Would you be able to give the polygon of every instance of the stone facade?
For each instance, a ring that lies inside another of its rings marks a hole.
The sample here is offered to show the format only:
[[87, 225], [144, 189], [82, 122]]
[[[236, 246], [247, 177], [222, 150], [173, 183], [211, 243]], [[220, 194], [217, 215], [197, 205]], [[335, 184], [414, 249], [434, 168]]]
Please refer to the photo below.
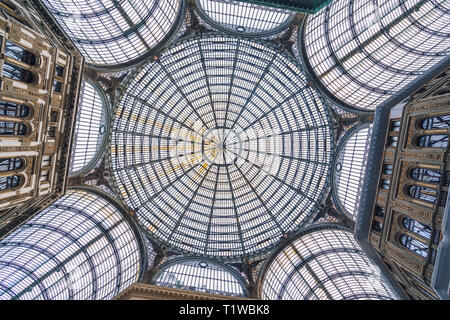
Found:
[[117, 295], [113, 300], [252, 300], [254, 299], [236, 297], [232, 296], [227, 296], [208, 293], [193, 291], [165, 287], [139, 283], [135, 283]]
[[1, 72], [0, 100], [0, 227], [4, 227], [26, 211], [26, 208], [37, 208], [40, 202], [55, 199], [65, 192], [68, 163], [70, 152], [73, 127], [76, 111], [83, 60], [77, 51], [70, 47], [52, 31], [52, 26], [43, 20], [35, 7], [30, 4], [25, 5], [18, 1], [1, 1], [0, 6], [0, 67]]
[[385, 150], [371, 231], [369, 239], [393, 273], [396, 279], [413, 299], [438, 299], [431, 286], [431, 280], [439, 244], [442, 238], [442, 222], [448, 194], [450, 171], [450, 157], [448, 141], [450, 118], [450, 75], [445, 72], [413, 96], [411, 101], [404, 107], [402, 118], [392, 119]]

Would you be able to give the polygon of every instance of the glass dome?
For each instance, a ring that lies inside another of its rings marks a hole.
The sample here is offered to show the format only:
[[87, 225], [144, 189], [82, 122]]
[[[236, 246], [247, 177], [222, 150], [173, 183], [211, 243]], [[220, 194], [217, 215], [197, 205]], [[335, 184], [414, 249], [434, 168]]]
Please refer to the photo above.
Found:
[[81, 52], [87, 63], [92, 65], [110, 68], [119, 67], [124, 64], [131, 65], [138, 62], [154, 48], [167, 42], [174, 35], [174, 31], [183, 19], [184, 1], [180, 0], [78, 0], [42, 0], [46, 7]]
[[325, 190], [331, 160], [332, 140], [328, 114], [318, 95], [308, 84], [301, 68], [295, 61], [265, 42], [214, 34], [201, 37], [194, 37], [177, 43], [164, 53], [159, 60], [143, 67], [128, 84], [115, 113], [110, 154], [111, 171], [118, 192], [137, 215], [141, 224], [154, 239], [182, 252], [240, 261], [241, 257], [259, 254], [277, 243], [282, 235], [306, 224], [315, 212]]
[[257, 4], [226, 0], [196, 0], [197, 11], [202, 18], [214, 27], [220, 30], [246, 36], [269, 36], [279, 32], [288, 27], [289, 23], [295, 15], [295, 12], [276, 8], [258, 5]]
[[17, 299], [32, 300], [93, 300], [110, 299], [139, 279], [142, 271], [143, 259], [137, 228], [133, 229], [120, 211], [107, 200], [93, 192], [81, 189], [71, 189], [53, 204], [38, 214], [0, 241], [0, 299], [13, 300]]
[[74, 134], [74, 142], [71, 160], [71, 174], [76, 174], [85, 171], [90, 170], [95, 163], [99, 156], [107, 139], [109, 123], [109, 112], [106, 98], [100, 88], [88, 82], [82, 82], [79, 103], [79, 107]]
[[355, 241], [352, 231], [334, 224], [321, 224], [304, 230], [295, 240], [279, 249], [267, 260], [260, 277], [259, 294], [262, 299], [273, 300], [389, 300], [398, 298], [389, 286], [376, 265], [369, 261], [366, 255]]
[[307, 62], [314, 77], [318, 81], [318, 85], [331, 98], [338, 101], [343, 106], [355, 110], [372, 111], [380, 104], [433, 66], [450, 53], [450, 5], [448, 0], [403, 0], [399, 1], [385, 0], [376, 1], [368, 0], [344, 0], [334, 1], [314, 15], [309, 15], [304, 22], [302, 32], [299, 32], [299, 46], [303, 52], [303, 60]]
[[228, 266], [209, 259], [201, 259], [193, 257], [184, 257], [171, 260], [160, 267], [153, 279], [153, 284], [162, 286], [182, 289], [209, 293], [232, 296], [243, 297], [247, 295], [247, 290], [245, 286], [245, 281], [237, 271]]

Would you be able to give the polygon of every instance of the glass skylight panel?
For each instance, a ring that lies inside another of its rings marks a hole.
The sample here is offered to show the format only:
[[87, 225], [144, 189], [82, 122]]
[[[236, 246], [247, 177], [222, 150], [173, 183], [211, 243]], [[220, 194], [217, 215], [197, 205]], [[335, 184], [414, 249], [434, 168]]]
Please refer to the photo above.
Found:
[[87, 63], [107, 67], [113, 67], [127, 62], [134, 61], [154, 48], [168, 37], [175, 25], [178, 18], [182, 16], [181, 12], [182, 6], [181, 0], [123, 0], [119, 1], [87, 0], [80, 1], [70, 0], [43, 0], [44, 4], [83, 55]]
[[179, 42], [163, 54], [158, 61], [146, 65], [130, 80], [117, 110], [112, 130], [111, 163], [114, 181], [128, 205], [135, 210], [142, 225], [154, 237], [174, 248], [187, 250], [192, 253], [237, 259], [244, 254], [250, 255], [275, 245], [284, 233], [304, 225], [314, 212], [324, 190], [330, 165], [331, 135], [327, 113], [317, 93], [308, 86], [305, 76], [295, 61], [262, 42], [219, 35], [210, 35]]
[[109, 125], [106, 120], [107, 106], [102, 98], [100, 90], [88, 82], [83, 82], [81, 92], [79, 103], [79, 109], [76, 122], [76, 126], [74, 136], [74, 143], [71, 162], [71, 173], [76, 173], [88, 168], [96, 163], [92, 163], [96, 156], [106, 136], [107, 131], [106, 126]]
[[383, 299], [394, 299], [398, 298], [388, 285], [377, 267], [369, 261], [365, 254], [358, 246], [351, 231], [346, 229], [330, 225], [320, 225], [303, 232], [301, 236], [269, 258], [268, 263], [263, 272], [260, 287], [260, 295], [262, 299], [277, 300], [335, 300], [372, 299], [376, 300]]
[[352, 217], [355, 221], [361, 193], [360, 190], [365, 175], [368, 149], [370, 143], [372, 128], [368, 125], [356, 127], [347, 133], [347, 134], [341, 141], [336, 158], [334, 170], [334, 194], [338, 208], [351, 217]]
[[259, 36], [270, 35], [281, 31], [286, 28], [294, 16], [296, 12], [254, 4], [228, 0], [197, 0], [196, 3], [200, 16], [210, 24], [218, 29], [238, 34], [242, 34], [247, 36], [255, 35]]
[[172, 260], [163, 265], [154, 277], [152, 281], [153, 284], [169, 287], [215, 294], [243, 297], [247, 295], [247, 290], [245, 286], [245, 282], [241, 275], [235, 270], [223, 264], [207, 259], [189, 258], [180, 258]]
[[138, 280], [142, 258], [136, 236], [118, 209], [102, 197], [84, 190], [72, 189], [52, 205], [38, 214], [0, 241], [0, 299], [43, 299], [47, 300], [62, 299], [88, 300], [93, 299], [110, 299], [134, 282]]
[[327, 92], [347, 106], [358, 110], [374, 110], [379, 104], [404, 87], [450, 53], [450, 13], [447, 0], [402, 0], [398, 2], [388, 0], [378, 1], [376, 5], [370, 0], [342, 1], [334, 1], [316, 14], [308, 16], [303, 30], [299, 34], [300, 47], [304, 47], [305, 58], [309, 63], [315, 76], [324, 86]]

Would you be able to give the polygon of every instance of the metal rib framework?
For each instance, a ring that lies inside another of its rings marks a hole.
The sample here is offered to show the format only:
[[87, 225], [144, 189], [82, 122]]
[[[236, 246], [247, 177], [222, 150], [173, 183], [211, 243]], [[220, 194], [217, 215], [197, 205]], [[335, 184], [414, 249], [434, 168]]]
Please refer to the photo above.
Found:
[[113, 125], [110, 157], [112, 173], [117, 189], [128, 205], [136, 211], [141, 224], [153, 238], [179, 251], [231, 260], [261, 253], [276, 244], [283, 234], [304, 225], [315, 211], [325, 189], [331, 160], [332, 140], [328, 117], [321, 100], [314, 90], [310, 88], [300, 67], [291, 59], [264, 42], [215, 34], [181, 41], [162, 55], [160, 59], [143, 67], [128, 84], [117, 108]]

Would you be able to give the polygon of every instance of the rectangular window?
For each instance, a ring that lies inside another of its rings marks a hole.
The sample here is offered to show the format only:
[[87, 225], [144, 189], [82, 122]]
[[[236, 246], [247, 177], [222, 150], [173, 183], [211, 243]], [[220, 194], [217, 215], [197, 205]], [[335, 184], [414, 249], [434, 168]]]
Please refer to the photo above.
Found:
[[49, 181], [49, 177], [50, 173], [47, 169], [45, 172], [44, 170], [41, 174], [40, 181], [41, 182]]
[[392, 121], [391, 123], [391, 127], [390, 131], [394, 131], [396, 132], [400, 131], [400, 129], [401, 121], [399, 120], [397, 121]]
[[56, 76], [61, 77], [63, 77], [64, 71], [64, 67], [63, 67], [59, 65], [57, 65], [55, 71]]
[[380, 188], [385, 190], [389, 190], [390, 184], [390, 180], [388, 179], [381, 179]]
[[387, 146], [391, 146], [393, 147], [397, 146], [398, 142], [398, 137], [396, 136], [389, 136], [388, 141], [388, 142]]
[[56, 133], [56, 127], [52, 126], [50, 128], [49, 126], [48, 135], [50, 137], [55, 137]]
[[383, 167], [383, 174], [390, 175], [392, 174], [393, 170], [393, 165], [391, 164], [384, 164]]
[[58, 120], [58, 112], [56, 111], [51, 111], [50, 116], [50, 121], [53, 122], [57, 122]]
[[50, 166], [51, 162], [51, 155], [44, 155], [42, 159], [42, 167]]
[[62, 83], [56, 80], [54, 82], [54, 92], [59, 93], [63, 92], [62, 91]]
[[372, 230], [378, 233], [382, 231], [382, 225], [381, 223], [377, 221], [373, 221], [372, 226]]
[[385, 208], [377, 206], [376, 205], [374, 213], [375, 215], [375, 216], [383, 218], [385, 213]]

